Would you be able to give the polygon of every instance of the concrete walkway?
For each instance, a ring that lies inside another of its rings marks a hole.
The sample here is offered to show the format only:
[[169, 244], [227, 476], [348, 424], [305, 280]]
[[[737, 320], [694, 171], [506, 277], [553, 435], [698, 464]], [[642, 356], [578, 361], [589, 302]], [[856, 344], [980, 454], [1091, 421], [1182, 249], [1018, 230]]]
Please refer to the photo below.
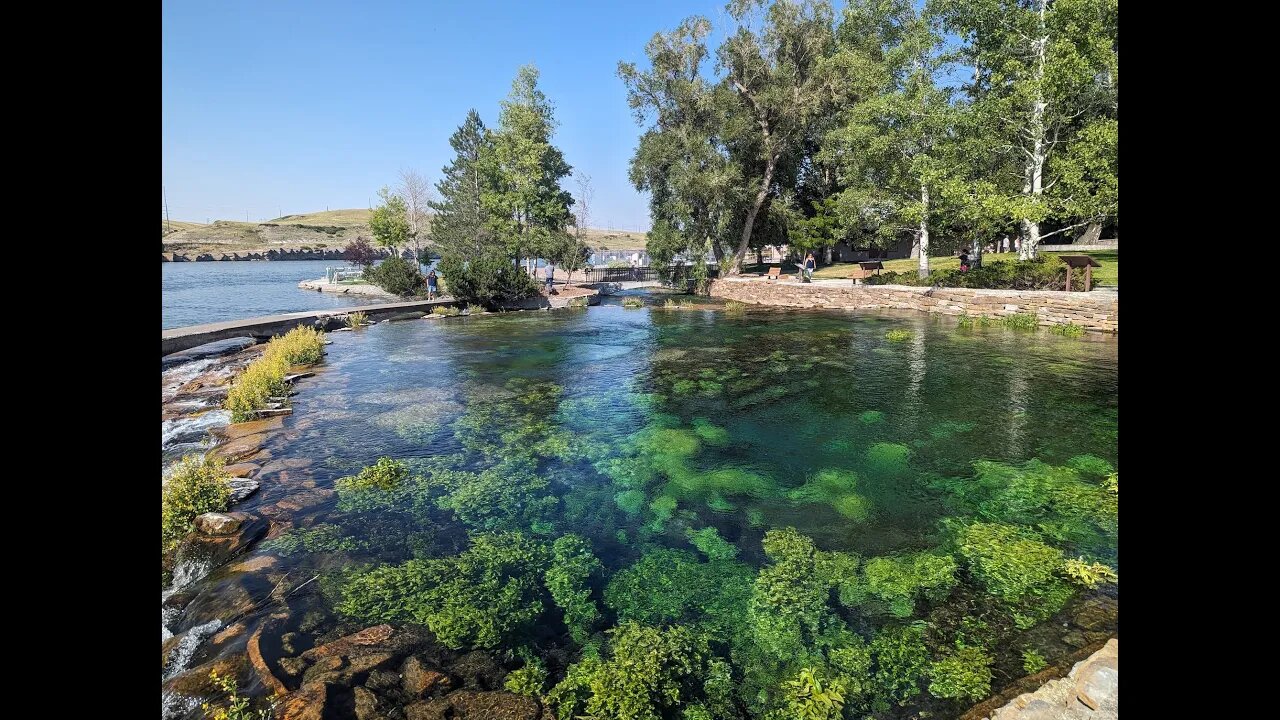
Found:
[[390, 303], [298, 312], [219, 322], [162, 330], [162, 356], [218, 340], [247, 336], [264, 339], [283, 334], [300, 325], [307, 325], [356, 312], [363, 312], [372, 319], [409, 312], [429, 313], [434, 306], [441, 305], [448, 306], [457, 304], [448, 297], [440, 299]]

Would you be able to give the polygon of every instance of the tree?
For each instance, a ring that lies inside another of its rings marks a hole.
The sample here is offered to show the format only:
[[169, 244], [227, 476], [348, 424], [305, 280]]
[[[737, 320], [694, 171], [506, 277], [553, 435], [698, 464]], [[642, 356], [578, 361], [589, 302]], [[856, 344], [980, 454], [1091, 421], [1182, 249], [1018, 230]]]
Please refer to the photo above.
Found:
[[[967, 87], [976, 128], [988, 148], [1011, 157], [1018, 174], [999, 178], [1006, 191], [1005, 212], [1019, 223], [1023, 234], [1019, 259], [1033, 259], [1043, 238], [1095, 222], [1097, 216], [1081, 218], [1075, 213], [1095, 214], [1096, 206], [1078, 194], [1087, 187], [1102, 189], [1103, 205], [1107, 205], [1108, 167], [1097, 163], [1087, 186], [1067, 181], [1063, 186], [1065, 164], [1054, 162], [1055, 153], [1078, 142], [1105, 147], [1106, 130], [1086, 132], [1097, 120], [1116, 116], [1117, 0], [938, 0], [949, 30], [967, 39], [966, 60], [975, 68], [974, 81]], [[1043, 234], [1041, 224], [1054, 217], [1063, 222], [1061, 229]]]
[[410, 227], [407, 217], [406, 204], [403, 198], [384, 186], [378, 193], [382, 203], [374, 209], [370, 221], [370, 228], [378, 245], [388, 248], [393, 255], [397, 253], [397, 249], [405, 244], [409, 239]]
[[749, 118], [755, 130], [729, 141], [736, 146], [744, 174], [752, 179], [755, 189], [742, 222], [739, 241], [728, 274], [738, 275], [760, 212], [771, 198], [778, 194], [776, 183], [779, 166], [798, 166], [811, 121], [820, 115], [830, 94], [826, 83], [831, 76], [823, 71], [823, 61], [835, 49], [831, 4], [817, 0], [775, 0], [766, 12], [762, 30], [753, 30], [754, 13], [763, 7], [764, 0], [735, 0], [726, 7], [738, 28], [717, 52], [718, 68], [726, 72], [725, 83], [735, 91], [741, 102], [739, 110]]
[[431, 198], [430, 186], [426, 178], [413, 169], [401, 169], [400, 174], [400, 184], [396, 191], [398, 196], [402, 198], [405, 204], [406, 218], [409, 227], [408, 234], [409, 240], [413, 247], [415, 257], [421, 261], [422, 251], [421, 242], [426, 236], [429, 219], [428, 209]]
[[953, 169], [940, 155], [951, 132], [953, 111], [948, 91], [936, 85], [934, 78], [943, 67], [942, 40], [934, 19], [916, 9], [911, 0], [860, 1], [847, 6], [841, 36], [854, 47], [845, 51], [861, 55], [871, 67], [879, 88], [843, 112], [844, 124], [829, 134], [824, 151], [840, 169], [840, 180], [848, 186], [837, 195], [836, 212], [847, 224], [870, 228], [882, 242], [890, 243], [907, 232], [914, 237], [912, 256], [917, 257], [919, 277], [928, 278], [931, 229], [938, 212], [939, 188]]
[[535, 66], [527, 65], [520, 68], [507, 99], [502, 101], [498, 130], [491, 135], [494, 148], [491, 166], [497, 183], [483, 197], [490, 226], [497, 235], [507, 239], [508, 254], [531, 259], [544, 254], [554, 233], [563, 232], [570, 218], [571, 195], [559, 187], [560, 180], [571, 173], [571, 167], [566, 163], [560, 150], [550, 142], [556, 125], [552, 105], [537, 86], [539, 73]]
[[434, 213], [430, 227], [431, 242], [442, 255], [452, 252], [466, 256], [477, 256], [483, 254], [492, 237], [484, 204], [485, 194], [496, 192], [493, 179], [486, 171], [486, 165], [492, 165], [493, 144], [478, 113], [472, 108], [464, 122], [449, 139], [455, 154], [455, 160], [443, 169], [441, 178], [435, 186], [440, 199], [429, 199], [427, 205]]
[[378, 255], [364, 236], [359, 236], [346, 246], [343, 253], [343, 259], [350, 263], [359, 265], [365, 269], [373, 265]]
[[565, 233], [557, 233], [552, 237], [550, 245], [547, 247], [546, 256], [567, 272], [569, 281], [571, 282], [573, 273], [584, 267], [591, 254], [591, 249], [579, 237]]

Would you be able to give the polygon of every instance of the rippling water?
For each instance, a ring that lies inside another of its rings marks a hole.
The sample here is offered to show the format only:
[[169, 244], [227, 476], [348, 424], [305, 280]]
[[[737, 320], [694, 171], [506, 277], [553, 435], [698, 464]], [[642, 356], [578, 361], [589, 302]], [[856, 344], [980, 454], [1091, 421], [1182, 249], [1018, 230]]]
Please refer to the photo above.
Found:
[[[714, 527], [752, 571], [765, 564], [760, 539], [771, 528], [794, 527], [822, 548], [875, 556], [945, 547], [949, 518], [1013, 521], [977, 502], [979, 464], [1004, 478], [1029, 461], [1040, 462], [1081, 492], [1101, 485], [1103, 470], [1063, 470], [1117, 465], [1117, 339], [1094, 336], [1077, 339], [997, 328], [958, 330], [953, 319], [915, 314], [856, 314], [831, 311], [750, 310], [736, 315], [709, 309], [623, 309], [615, 298], [594, 309], [390, 323], [336, 334], [315, 377], [302, 381], [284, 432], [267, 445], [272, 462], [263, 470], [264, 492], [245, 507], [251, 511], [300, 490], [299, 481], [323, 489], [385, 456], [410, 461], [415, 468], [485, 469], [514, 448], [538, 453], [537, 469], [558, 501], [540, 530], [553, 536], [572, 531], [588, 539], [605, 567], [605, 580], [657, 547], [692, 551], [688, 532]], [[296, 528], [291, 545], [260, 545], [251, 555], [273, 555], [298, 577], [333, 577], [307, 610], [329, 615], [342, 583], [334, 572], [456, 552], [467, 544], [458, 520], [423, 512], [410, 492], [403, 505], [369, 513], [328, 500], [287, 515]], [[1049, 622], [998, 638], [995, 689], [1021, 674], [1021, 650], [1034, 646], [1051, 660], [1071, 651]], [[1114, 531], [1040, 524], [1068, 556], [1085, 554], [1119, 567]], [[870, 611], [841, 616], [868, 636], [900, 620]], [[954, 611], [920, 602], [916, 614], [937, 628]], [[970, 599], [974, 582], [961, 575], [959, 593]], [[905, 342], [885, 338], [891, 328], [910, 331]], [[955, 716], [956, 706], [942, 705], [933, 717]]]
[[342, 261], [313, 261], [184, 262], [162, 264], [162, 329], [280, 313], [351, 306], [387, 301], [304, 290], [297, 287], [298, 282], [325, 277], [325, 267], [343, 266]]

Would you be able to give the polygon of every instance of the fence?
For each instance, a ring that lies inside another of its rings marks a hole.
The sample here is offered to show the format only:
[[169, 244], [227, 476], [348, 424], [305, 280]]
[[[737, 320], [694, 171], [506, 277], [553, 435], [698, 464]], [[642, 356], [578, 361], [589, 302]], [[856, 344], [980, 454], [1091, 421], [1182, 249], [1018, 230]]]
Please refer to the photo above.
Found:
[[[644, 282], [658, 282], [674, 284], [686, 282], [690, 279], [690, 272], [693, 266], [683, 265], [679, 266], [657, 267], [646, 266], [613, 268], [595, 268], [585, 272], [585, 283]], [[719, 266], [710, 264], [706, 266], [708, 277], [714, 278], [719, 276]]]
[[356, 279], [362, 277], [363, 273], [363, 269], [338, 268], [326, 267], [326, 281], [331, 284], [343, 281], [349, 279]]

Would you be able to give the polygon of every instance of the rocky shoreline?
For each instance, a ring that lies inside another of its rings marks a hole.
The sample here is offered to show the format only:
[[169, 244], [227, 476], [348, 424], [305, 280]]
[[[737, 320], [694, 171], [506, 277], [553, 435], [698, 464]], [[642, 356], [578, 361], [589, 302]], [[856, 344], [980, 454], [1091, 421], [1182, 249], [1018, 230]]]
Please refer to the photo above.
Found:
[[338, 294], [344, 294], [384, 298], [391, 300], [403, 300], [398, 296], [384, 290], [378, 286], [366, 283], [345, 284], [328, 282], [323, 278], [299, 282], [297, 286], [301, 289]]
[[[344, 260], [344, 250], [340, 248], [328, 249], [287, 249], [279, 249], [210, 253], [186, 254], [174, 252], [162, 252], [162, 262], [205, 262], [228, 261], [279, 261], [302, 260], [330, 260], [339, 261]], [[380, 259], [390, 258], [390, 252], [385, 249], [374, 249], [375, 256]], [[413, 259], [412, 250], [406, 250], [399, 253], [406, 259]]]
[[[1067, 677], [1049, 680], [1033, 692], [1023, 693], [991, 712], [987, 708], [1007, 695], [998, 696], [966, 713], [961, 720], [1116, 720], [1118, 716], [1118, 638], [1112, 638], [1085, 659], [1075, 663]], [[1047, 670], [1029, 680], [1054, 671]]]

